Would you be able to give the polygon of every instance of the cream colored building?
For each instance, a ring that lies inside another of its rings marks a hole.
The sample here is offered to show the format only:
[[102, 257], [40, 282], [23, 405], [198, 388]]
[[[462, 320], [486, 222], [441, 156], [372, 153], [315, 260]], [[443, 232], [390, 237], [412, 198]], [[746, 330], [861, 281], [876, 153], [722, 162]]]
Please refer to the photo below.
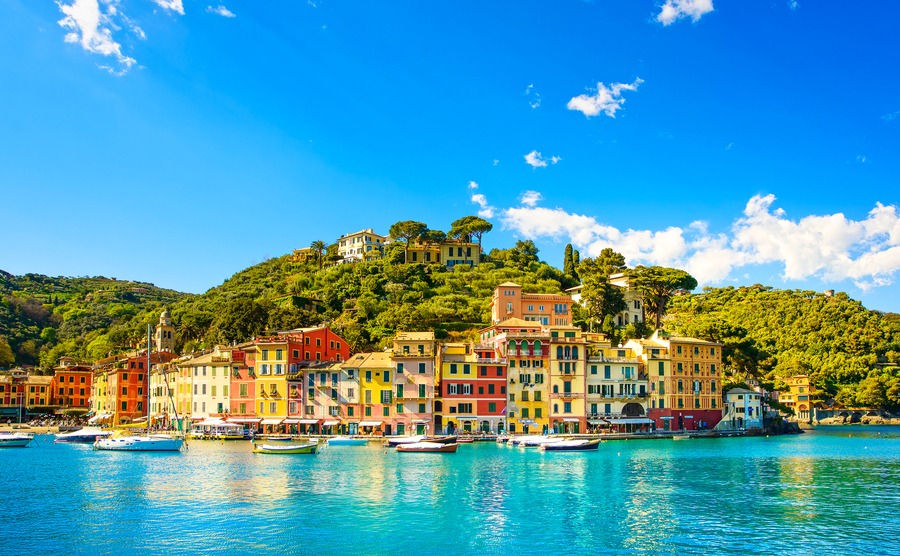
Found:
[[380, 258], [384, 252], [384, 246], [390, 242], [389, 236], [379, 235], [370, 228], [352, 233], [345, 234], [338, 238], [337, 243], [338, 254], [341, 259], [340, 263], [350, 263], [357, 262], [374, 258]]

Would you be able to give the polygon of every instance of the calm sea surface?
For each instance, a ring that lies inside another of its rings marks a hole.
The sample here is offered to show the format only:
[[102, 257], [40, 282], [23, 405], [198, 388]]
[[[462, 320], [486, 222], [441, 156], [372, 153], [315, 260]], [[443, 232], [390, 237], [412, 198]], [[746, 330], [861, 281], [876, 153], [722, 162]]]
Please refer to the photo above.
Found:
[[86, 446], [52, 445], [52, 437], [42, 436], [27, 449], [0, 449], [3, 488], [0, 521], [0, 554], [334, 554], [855, 554], [900, 554], [900, 429], [888, 427], [832, 427], [797, 436], [682, 441], [606, 441], [596, 453], [547, 453], [487, 443], [462, 445], [456, 454], [402, 454], [379, 447], [330, 447], [315, 455], [253, 455], [249, 443], [192, 442], [185, 454], [96, 452]]

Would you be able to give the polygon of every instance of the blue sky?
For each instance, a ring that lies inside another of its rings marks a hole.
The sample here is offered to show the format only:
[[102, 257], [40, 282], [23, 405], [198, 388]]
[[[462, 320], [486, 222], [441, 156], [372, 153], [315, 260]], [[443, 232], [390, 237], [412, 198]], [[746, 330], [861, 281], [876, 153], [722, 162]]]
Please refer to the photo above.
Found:
[[568, 241], [586, 257], [608, 245], [625, 254], [629, 263], [685, 267], [705, 286], [764, 284], [776, 287], [845, 291], [871, 309], [900, 312], [900, 219], [897, 211], [900, 176], [900, 77], [896, 70], [898, 4], [883, 2], [672, 0], [449, 2], [340, 2], [329, 0], [8, 0], [0, 4], [0, 188], [7, 215], [0, 250], [0, 269], [16, 274], [95, 275], [140, 280], [183, 291], [202, 292], [250, 264], [367, 227], [383, 233], [397, 220], [415, 219], [446, 231], [455, 218], [480, 213], [494, 223], [485, 248], [512, 246], [516, 239], [534, 239], [546, 261], [559, 266]]

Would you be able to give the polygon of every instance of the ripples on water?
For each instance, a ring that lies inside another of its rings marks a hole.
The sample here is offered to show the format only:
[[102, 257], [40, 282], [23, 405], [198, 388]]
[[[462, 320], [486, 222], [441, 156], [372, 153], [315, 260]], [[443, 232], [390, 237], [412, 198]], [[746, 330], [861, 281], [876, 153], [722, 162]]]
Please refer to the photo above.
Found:
[[749, 554], [888, 554], [900, 552], [900, 431], [884, 427], [826, 429], [800, 436], [714, 440], [605, 442], [597, 453], [549, 453], [489, 444], [462, 445], [456, 454], [401, 454], [377, 446], [324, 448], [318, 455], [272, 456], [252, 454], [248, 443], [193, 442], [186, 454], [96, 452], [85, 446], [55, 445], [43, 436], [30, 449], [0, 449], [0, 463], [5, 479], [1, 553], [88, 554], [473, 554]]

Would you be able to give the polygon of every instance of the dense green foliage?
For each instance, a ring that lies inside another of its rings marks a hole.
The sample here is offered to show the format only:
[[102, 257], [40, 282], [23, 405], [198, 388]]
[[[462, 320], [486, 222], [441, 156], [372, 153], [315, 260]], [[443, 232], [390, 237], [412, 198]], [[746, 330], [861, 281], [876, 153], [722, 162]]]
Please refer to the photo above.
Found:
[[56, 365], [60, 356], [70, 355], [85, 359], [98, 359], [139, 341], [146, 327], [150, 315], [155, 313], [157, 317], [164, 306], [176, 303], [188, 295], [176, 291], [157, 288], [151, 284], [118, 280], [104, 277], [83, 278], [49, 277], [29, 273], [19, 277], [0, 271], [0, 368], [16, 365], [32, 365], [49, 369]]
[[707, 289], [701, 294], [675, 296], [669, 309], [666, 327], [689, 335], [722, 341], [725, 345], [725, 369], [733, 371], [735, 380], [754, 378], [777, 388], [784, 377], [808, 373], [813, 384], [823, 390], [822, 401], [832, 398], [845, 406], [900, 408], [900, 322], [895, 315], [887, 315], [867, 309], [841, 292], [831, 296], [811, 291], [782, 290], [756, 285], [751, 287]]

